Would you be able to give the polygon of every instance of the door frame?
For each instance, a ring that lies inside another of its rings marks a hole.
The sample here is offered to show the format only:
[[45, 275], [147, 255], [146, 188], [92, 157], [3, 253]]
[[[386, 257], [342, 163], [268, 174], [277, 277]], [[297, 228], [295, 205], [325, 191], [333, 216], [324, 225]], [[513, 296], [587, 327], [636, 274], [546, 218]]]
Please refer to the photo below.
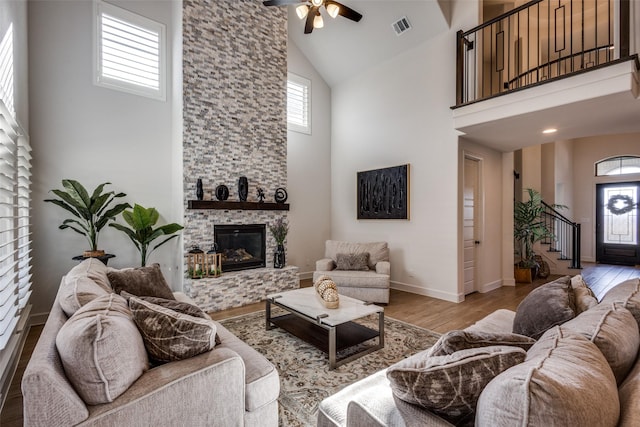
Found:
[[477, 172], [477, 199], [474, 203], [475, 208], [474, 223], [474, 231], [475, 239], [481, 243], [475, 246], [474, 265], [474, 292], [480, 291], [479, 280], [482, 274], [481, 262], [482, 254], [482, 243], [484, 235], [484, 200], [483, 177], [484, 160], [481, 156], [466, 150], [462, 150], [462, 160], [460, 190], [460, 237], [461, 259], [460, 266], [461, 276], [459, 282], [459, 293], [465, 297], [464, 278], [464, 185], [466, 176], [464, 164], [466, 160], [476, 161], [478, 165]]
[[[595, 190], [595, 262], [602, 262], [602, 258], [604, 255], [604, 243], [601, 243], [603, 239], [604, 228], [602, 222], [601, 216], [604, 210], [603, 206], [604, 200], [603, 200], [601, 188], [605, 186], [609, 186], [613, 187], [620, 186], [635, 186], [638, 188], [637, 197], [640, 198], [640, 180], [626, 180], [622, 181], [610, 181], [596, 183]], [[637, 223], [636, 237], [638, 244], [636, 245], [620, 245], [630, 247], [635, 246], [638, 253], [634, 265], [640, 264], [640, 213], [636, 213]], [[608, 262], [614, 264], [615, 262], [610, 261]]]

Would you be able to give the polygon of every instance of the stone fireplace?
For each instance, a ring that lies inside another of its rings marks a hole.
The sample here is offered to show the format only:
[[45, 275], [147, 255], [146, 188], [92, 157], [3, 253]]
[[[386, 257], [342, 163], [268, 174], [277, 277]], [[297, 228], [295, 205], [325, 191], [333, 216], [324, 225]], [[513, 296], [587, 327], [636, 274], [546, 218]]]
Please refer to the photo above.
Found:
[[243, 270], [255, 268], [266, 267], [266, 229], [265, 224], [253, 224], [249, 225], [239, 224], [233, 224], [229, 225], [218, 225], [214, 226], [214, 239], [218, 251], [222, 256], [222, 270], [226, 272]]
[[[264, 254], [265, 267], [232, 271], [223, 269], [222, 277], [196, 280], [185, 279], [184, 289], [202, 309], [214, 311], [263, 300], [267, 293], [298, 286], [297, 267], [287, 267], [281, 270], [273, 268], [273, 254], [276, 244], [267, 227], [279, 218], [287, 218], [287, 211], [262, 209], [258, 205], [258, 188], [263, 189], [266, 202], [273, 202], [276, 189], [287, 185], [287, 134], [286, 111], [287, 49], [287, 8], [267, 8], [259, 1], [218, 0], [214, 1], [183, 0], [183, 182], [185, 211], [183, 237], [185, 254], [194, 244], [206, 251], [214, 242], [215, 230], [222, 226], [262, 224], [266, 226]], [[239, 202], [238, 181], [241, 176], [247, 177], [249, 185], [247, 201], [254, 207], [190, 209], [190, 201], [196, 199], [196, 181], [202, 178], [205, 200], [216, 200], [216, 187], [223, 185], [228, 188], [229, 202]]]

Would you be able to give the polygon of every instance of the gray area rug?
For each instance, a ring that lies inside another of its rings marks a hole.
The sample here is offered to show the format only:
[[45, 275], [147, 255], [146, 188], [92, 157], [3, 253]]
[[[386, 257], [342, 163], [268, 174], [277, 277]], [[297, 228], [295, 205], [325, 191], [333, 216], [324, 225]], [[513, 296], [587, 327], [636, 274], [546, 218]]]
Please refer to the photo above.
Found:
[[[275, 365], [279, 373], [281, 386], [279, 401], [280, 426], [315, 426], [319, 404], [324, 398], [361, 379], [413, 354], [430, 347], [436, 342], [440, 334], [390, 318], [385, 317], [385, 347], [341, 366], [332, 371], [328, 370], [328, 355], [279, 328], [265, 331], [265, 313], [262, 311], [224, 320], [220, 322], [233, 333], [262, 354]], [[377, 315], [358, 322], [377, 330]], [[273, 315], [279, 314], [274, 310]]]

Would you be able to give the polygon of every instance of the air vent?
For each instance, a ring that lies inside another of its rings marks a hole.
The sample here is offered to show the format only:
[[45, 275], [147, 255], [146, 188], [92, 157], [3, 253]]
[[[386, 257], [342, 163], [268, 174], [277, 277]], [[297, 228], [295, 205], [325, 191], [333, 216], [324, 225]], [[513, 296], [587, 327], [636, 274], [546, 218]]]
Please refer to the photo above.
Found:
[[401, 18], [397, 21], [392, 24], [392, 26], [397, 35], [399, 36], [412, 28], [411, 25], [406, 16]]

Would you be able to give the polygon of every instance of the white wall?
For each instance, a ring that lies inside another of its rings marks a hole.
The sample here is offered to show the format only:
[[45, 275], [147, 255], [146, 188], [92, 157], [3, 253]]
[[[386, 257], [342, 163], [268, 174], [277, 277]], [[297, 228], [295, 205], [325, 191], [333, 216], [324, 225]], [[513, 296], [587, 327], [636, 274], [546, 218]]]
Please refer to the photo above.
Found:
[[[332, 182], [331, 206], [332, 212], [332, 238], [353, 241], [387, 241], [390, 247], [392, 287], [454, 301], [462, 300], [458, 279], [458, 146], [450, 108], [455, 102], [455, 28], [470, 28], [476, 24], [478, 14], [477, 1], [454, 4], [452, 29], [398, 56], [332, 88], [332, 144], [331, 148]], [[356, 172], [399, 165], [410, 163], [410, 220], [356, 220]]]
[[[176, 171], [175, 164], [181, 161], [173, 146], [174, 132], [172, 110], [173, 90], [169, 88], [166, 102], [159, 101], [99, 87], [92, 84], [93, 2], [74, 0], [29, 1], [30, 121], [31, 141], [34, 151], [33, 198], [34, 266], [34, 314], [48, 312], [58, 287], [61, 276], [76, 264], [70, 257], [80, 254], [87, 246], [83, 237], [68, 230], [58, 230], [57, 225], [67, 217], [62, 209], [42, 201], [52, 195], [48, 191], [53, 188], [60, 188], [62, 178], [77, 179], [91, 190], [100, 182], [112, 182], [110, 189], [127, 193], [126, 201], [157, 208], [161, 215], [161, 222], [182, 222], [174, 201], [181, 201], [180, 185], [174, 185]], [[172, 58], [173, 41], [176, 7], [169, 1], [119, 1], [114, 3], [167, 25], [168, 45], [168, 58]], [[118, 267], [139, 265], [138, 253], [125, 235], [107, 226], [100, 236], [99, 247], [117, 255], [108, 265]], [[178, 290], [181, 286], [181, 277], [176, 270], [182, 259], [179, 243], [177, 238], [151, 255], [150, 262], [159, 262], [168, 281]], [[171, 62], [169, 60], [167, 81], [172, 83]]]
[[291, 209], [288, 216], [290, 229], [287, 239], [287, 262], [300, 268], [301, 278], [310, 278], [315, 268], [315, 261], [324, 257], [324, 241], [331, 237], [331, 89], [299, 49], [290, 37], [287, 52], [288, 71], [311, 80], [311, 115], [312, 119], [310, 135], [292, 131], [287, 131], [287, 190]]
[[596, 223], [596, 184], [600, 183], [611, 182], [640, 181], [640, 174], [626, 175], [619, 177], [595, 177], [594, 168], [595, 163], [606, 158], [621, 155], [640, 155], [640, 134], [625, 134], [584, 138], [573, 140], [573, 186], [574, 192], [573, 201], [574, 205], [573, 216], [575, 221], [581, 223], [582, 236], [581, 241], [581, 261], [595, 262], [596, 252], [595, 231]]
[[574, 188], [573, 187], [573, 143], [570, 141], [558, 141], [554, 143], [555, 159], [555, 199], [550, 202], [568, 207], [563, 213], [566, 212], [565, 216], [572, 220], [577, 221], [573, 207]]

